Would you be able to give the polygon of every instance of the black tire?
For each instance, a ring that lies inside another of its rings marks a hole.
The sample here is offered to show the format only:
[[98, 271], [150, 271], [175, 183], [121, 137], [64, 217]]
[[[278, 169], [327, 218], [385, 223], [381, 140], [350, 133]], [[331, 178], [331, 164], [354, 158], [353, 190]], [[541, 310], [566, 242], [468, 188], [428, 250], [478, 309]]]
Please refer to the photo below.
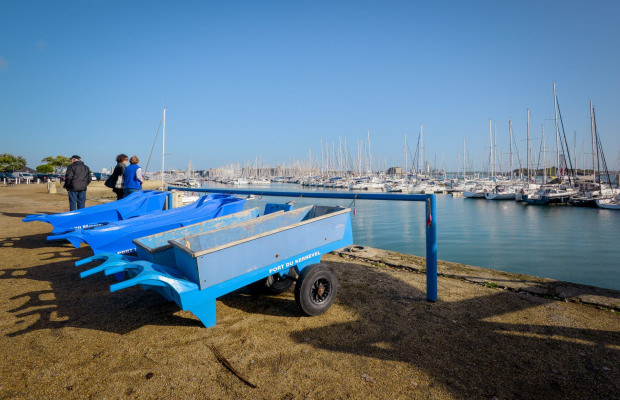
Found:
[[328, 265], [320, 264], [314, 264], [304, 269], [298, 279], [295, 289], [295, 299], [297, 304], [306, 315], [311, 316], [316, 316], [325, 312], [332, 304], [337, 294], [338, 284], [338, 280], [336, 274]]
[[[274, 294], [274, 295], [283, 293], [290, 289], [294, 282], [294, 280], [286, 276], [283, 276], [279, 274], [275, 274], [270, 276], [253, 283], [249, 285], [251, 290], [257, 294]], [[290, 269], [289, 274], [294, 274], [294, 269]]]

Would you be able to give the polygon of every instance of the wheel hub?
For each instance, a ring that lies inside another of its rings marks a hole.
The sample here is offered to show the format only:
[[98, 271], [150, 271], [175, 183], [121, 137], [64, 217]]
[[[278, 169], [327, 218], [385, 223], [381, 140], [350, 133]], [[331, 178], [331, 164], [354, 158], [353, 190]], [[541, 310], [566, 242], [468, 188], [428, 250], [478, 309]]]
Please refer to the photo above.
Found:
[[321, 303], [325, 301], [329, 296], [331, 289], [331, 285], [329, 280], [324, 279], [320, 279], [315, 281], [312, 288], [311, 293], [311, 298], [314, 303]]

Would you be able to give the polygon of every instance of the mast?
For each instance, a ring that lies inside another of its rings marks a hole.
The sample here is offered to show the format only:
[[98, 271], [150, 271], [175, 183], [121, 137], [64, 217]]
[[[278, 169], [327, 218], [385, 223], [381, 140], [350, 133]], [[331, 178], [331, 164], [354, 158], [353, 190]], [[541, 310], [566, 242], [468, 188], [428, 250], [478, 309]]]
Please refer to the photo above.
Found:
[[348, 176], [350, 171], [350, 166], [349, 153], [347, 145], [347, 139], [345, 136], [344, 141], [344, 155], [345, 159], [344, 163], [344, 167], [347, 173]]
[[527, 151], [526, 157], [527, 171], [527, 177], [526, 181], [528, 182], [528, 189], [529, 187], [530, 176], [529, 167], [529, 139], [530, 119], [530, 111], [528, 107], [527, 112], [527, 137], [526, 141]]
[[509, 126], [510, 146], [510, 179], [512, 182], [513, 178], [513, 167], [512, 148], [512, 121], [510, 118], [509, 122]]
[[556, 175], [558, 175], [560, 163], [559, 137], [559, 131], [557, 115], [557, 104], [556, 85], [553, 81], [554, 103], [555, 127], [556, 129], [556, 149], [557, 153], [556, 158]]
[[368, 169], [370, 170], [370, 174], [372, 174], [372, 160], [371, 149], [371, 145], [369, 131], [368, 129], [367, 133], [368, 145]]
[[590, 108], [591, 126], [592, 148], [592, 166], [593, 184], [596, 180], [595, 165], [595, 146], [594, 127], [593, 108], [592, 101], [590, 101]]
[[164, 182], [165, 166], [165, 162], [164, 158], [165, 154], [165, 130], [166, 124], [165, 120], [166, 116], [166, 110], [164, 107], [163, 112], [163, 128], [162, 132], [163, 132], [162, 138], [163, 136], [162, 143], [162, 173], [161, 177], [162, 185], [162, 191], [164, 188]]
[[[497, 165], [497, 137], [497, 120], [494, 125], [493, 147], [493, 155], [494, 153], [493, 163], [494, 177], [498, 174]], [[501, 166], [501, 159], [500, 161], [500, 168]]]
[[466, 141], [466, 137], [464, 137], [463, 140], [463, 179], [466, 180]]
[[[422, 169], [425, 169], [425, 165], [423, 155], [424, 157], [423, 150], [423, 126], [424, 125], [420, 124], [420, 141], [419, 146], [420, 156], [422, 164]], [[423, 175], [425, 175], [425, 170], [424, 173]]]
[[543, 184], [546, 184], [546, 154], [545, 149], [546, 151], [545, 136], [545, 130], [544, 125], [543, 123], [542, 130], [542, 134], [543, 154]]
[[489, 123], [490, 143], [490, 153], [488, 169], [489, 179], [492, 180], [493, 172], [493, 140], [492, 125], [492, 121], [493, 120], [489, 119]]
[[404, 135], [404, 146], [403, 150], [404, 154], [404, 166], [405, 178], [406, 180], [408, 175], [407, 160], [407, 137], [405, 132]]
[[576, 149], [576, 131], [574, 131], [574, 151], [573, 153], [575, 158], [574, 173], [575, 181], [576, 181], [578, 174], [578, 159]]
[[324, 151], [323, 144], [323, 140], [321, 137], [321, 173], [320, 171], [321, 178], [323, 177], [324, 173]]

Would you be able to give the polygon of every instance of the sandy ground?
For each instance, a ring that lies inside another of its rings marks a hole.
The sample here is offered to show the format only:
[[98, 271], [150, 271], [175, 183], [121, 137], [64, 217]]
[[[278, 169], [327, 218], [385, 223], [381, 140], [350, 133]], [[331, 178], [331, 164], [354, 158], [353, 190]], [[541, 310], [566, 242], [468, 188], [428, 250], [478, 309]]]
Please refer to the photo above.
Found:
[[[326, 255], [323, 260], [334, 268], [341, 283], [337, 300], [326, 314], [316, 317], [302, 317], [291, 291], [278, 296], [255, 296], [243, 291], [224, 296], [217, 301], [217, 325], [206, 330], [194, 316], [156, 294], [135, 288], [109, 293], [109, 278], [98, 276], [81, 280], [73, 263], [92, 254], [88, 247], [77, 248], [44, 240], [52, 227], [41, 222], [23, 223], [20, 219], [29, 214], [67, 211], [67, 196], [47, 194], [44, 184], [0, 188], [0, 399], [118, 398], [161, 399], [493, 399], [620, 399], [620, 316], [614, 303], [620, 299], [618, 292], [606, 291], [607, 305], [595, 306], [567, 300], [532, 287], [542, 287], [538, 278], [507, 275], [494, 284], [488, 270], [440, 262], [439, 301], [431, 304], [425, 300], [425, 275], [415, 272], [420, 260], [403, 258], [399, 263], [367, 261], [372, 255]], [[220, 363], [209, 346], [214, 346], [255, 388], [249, 387]], [[87, 205], [94, 205], [97, 188], [90, 186]], [[514, 288], [507, 281], [518, 282]]]

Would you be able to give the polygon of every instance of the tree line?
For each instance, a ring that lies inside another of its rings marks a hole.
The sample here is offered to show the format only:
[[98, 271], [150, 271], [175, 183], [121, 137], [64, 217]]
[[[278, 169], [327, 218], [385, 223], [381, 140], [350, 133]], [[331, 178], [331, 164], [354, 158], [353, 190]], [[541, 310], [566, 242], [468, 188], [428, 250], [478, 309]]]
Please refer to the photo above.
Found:
[[[49, 156], [41, 160], [42, 164], [36, 167], [36, 171], [40, 173], [54, 173], [58, 174], [64, 168], [71, 164], [70, 158], [59, 155], [55, 157]], [[0, 154], [0, 172], [12, 172], [23, 168], [28, 164], [25, 158], [21, 156], [17, 156], [8, 153]]]

